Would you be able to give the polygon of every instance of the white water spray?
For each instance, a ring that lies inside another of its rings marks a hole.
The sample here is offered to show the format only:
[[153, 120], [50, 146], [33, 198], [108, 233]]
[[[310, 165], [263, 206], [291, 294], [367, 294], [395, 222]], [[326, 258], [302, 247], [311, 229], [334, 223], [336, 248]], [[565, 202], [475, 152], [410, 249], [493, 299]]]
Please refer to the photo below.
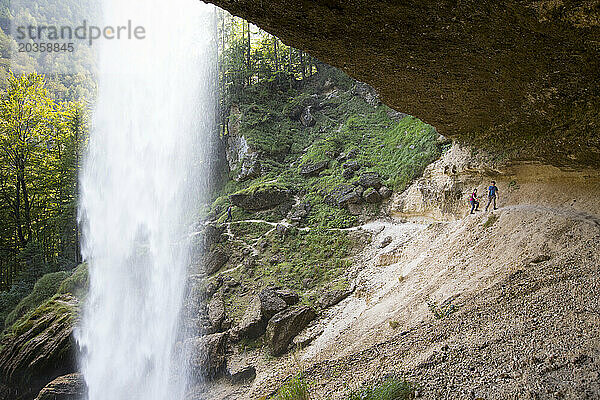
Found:
[[88, 388], [89, 400], [162, 400], [183, 398], [186, 385], [185, 358], [176, 351], [187, 270], [190, 260], [189, 229], [205, 188], [208, 175], [209, 138], [214, 122], [214, 41], [213, 8], [195, 0], [103, 0], [104, 25], [127, 25], [127, 21], [144, 28], [145, 39], [101, 40], [93, 45], [99, 45], [99, 89], [88, 153], [81, 177], [81, 217], [84, 237], [83, 256], [89, 263], [90, 289], [81, 324], [76, 334], [82, 353], [81, 366]]

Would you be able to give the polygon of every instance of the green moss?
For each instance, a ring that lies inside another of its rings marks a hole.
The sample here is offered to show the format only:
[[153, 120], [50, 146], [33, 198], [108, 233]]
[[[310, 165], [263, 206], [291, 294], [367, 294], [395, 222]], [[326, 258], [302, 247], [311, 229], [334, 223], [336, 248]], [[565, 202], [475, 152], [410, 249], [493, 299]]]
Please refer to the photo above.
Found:
[[86, 263], [83, 263], [78, 266], [68, 278], [63, 281], [57, 291], [58, 294], [71, 294], [77, 298], [82, 299], [87, 293], [89, 285], [88, 266]]
[[35, 308], [54, 295], [61, 284], [71, 273], [67, 271], [60, 271], [43, 275], [35, 284], [31, 293], [20, 301], [16, 307], [9, 313], [5, 321], [5, 326], [10, 326], [14, 324], [16, 320]]
[[273, 229], [272, 225], [260, 222], [246, 222], [242, 221], [238, 223], [233, 223], [230, 225], [230, 229], [235, 238], [241, 238], [245, 241], [248, 241], [260, 238], [269, 231]]
[[[37, 321], [44, 319], [48, 320], [48, 324], [52, 321], [58, 321], [71, 320], [77, 316], [77, 309], [73, 305], [74, 299], [69, 295], [56, 295], [41, 304], [36, 308], [30, 311], [20, 318], [9, 328], [5, 331], [5, 336], [19, 336], [29, 331], [35, 326]], [[41, 331], [47, 328], [47, 324], [38, 324], [37, 329]], [[47, 318], [52, 315], [53, 319]]]

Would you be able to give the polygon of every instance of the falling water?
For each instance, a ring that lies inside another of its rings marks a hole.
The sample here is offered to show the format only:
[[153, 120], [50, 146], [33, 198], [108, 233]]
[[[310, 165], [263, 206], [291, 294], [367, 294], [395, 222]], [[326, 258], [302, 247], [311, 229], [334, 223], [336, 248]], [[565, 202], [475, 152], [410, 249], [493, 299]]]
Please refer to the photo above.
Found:
[[89, 390], [89, 400], [153, 400], [182, 399], [186, 385], [185, 362], [184, 355], [178, 354], [179, 324], [191, 247], [186, 238], [206, 185], [209, 139], [213, 124], [214, 32], [213, 8], [195, 0], [102, 0], [104, 25], [128, 25], [144, 27], [145, 39], [99, 40], [99, 62], [98, 95], [88, 153], [81, 177], [81, 199], [80, 216], [84, 229], [83, 257], [89, 262], [90, 290], [76, 337], [82, 351], [81, 368]]

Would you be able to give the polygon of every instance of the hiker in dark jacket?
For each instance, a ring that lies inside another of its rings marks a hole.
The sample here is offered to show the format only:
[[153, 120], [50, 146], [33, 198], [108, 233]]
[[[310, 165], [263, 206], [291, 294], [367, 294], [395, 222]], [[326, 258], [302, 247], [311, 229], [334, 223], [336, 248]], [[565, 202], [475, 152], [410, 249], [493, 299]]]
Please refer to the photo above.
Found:
[[225, 221], [225, 223], [230, 222], [228, 221], [232, 221], [232, 206], [230, 205], [227, 210], [227, 217]]
[[488, 202], [486, 206], [485, 211], [488, 211], [489, 206], [493, 201], [493, 209], [496, 210], [497, 208], [496, 204], [496, 200], [498, 195], [498, 189], [496, 186], [496, 182], [491, 180], [491, 184], [488, 188]]
[[475, 188], [472, 193], [469, 199], [469, 203], [471, 204], [471, 209], [470, 214], [474, 214], [474, 211], [478, 211], [479, 203], [477, 195], [477, 189]]

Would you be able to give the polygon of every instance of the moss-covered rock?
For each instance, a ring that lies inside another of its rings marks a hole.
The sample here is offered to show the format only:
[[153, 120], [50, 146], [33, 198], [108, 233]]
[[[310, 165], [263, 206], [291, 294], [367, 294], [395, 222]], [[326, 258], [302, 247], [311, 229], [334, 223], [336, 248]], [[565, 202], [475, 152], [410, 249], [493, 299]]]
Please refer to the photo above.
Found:
[[287, 188], [276, 185], [260, 185], [237, 192], [229, 196], [232, 203], [237, 206], [249, 211], [256, 211], [270, 209], [279, 205], [290, 199], [291, 195], [291, 191]]
[[18, 304], [8, 315], [5, 322], [5, 326], [8, 327], [12, 326], [15, 321], [31, 310], [37, 307], [46, 300], [53, 296], [65, 279], [72, 274], [68, 271], [60, 271], [57, 272], [46, 274], [37, 280], [31, 293], [20, 301]]
[[58, 294], [70, 294], [78, 299], [82, 300], [86, 295], [88, 291], [89, 287], [89, 282], [88, 265], [84, 263], [78, 266], [72, 273], [72, 274], [63, 281], [57, 291]]
[[38, 390], [55, 377], [75, 371], [76, 364], [75, 347], [72, 337], [72, 332], [77, 319], [78, 301], [72, 294], [56, 295], [25, 315], [15, 322], [2, 339], [0, 353], [0, 377], [3, 383], [10, 387], [13, 391], [27, 398], [27, 394], [34, 395]]

